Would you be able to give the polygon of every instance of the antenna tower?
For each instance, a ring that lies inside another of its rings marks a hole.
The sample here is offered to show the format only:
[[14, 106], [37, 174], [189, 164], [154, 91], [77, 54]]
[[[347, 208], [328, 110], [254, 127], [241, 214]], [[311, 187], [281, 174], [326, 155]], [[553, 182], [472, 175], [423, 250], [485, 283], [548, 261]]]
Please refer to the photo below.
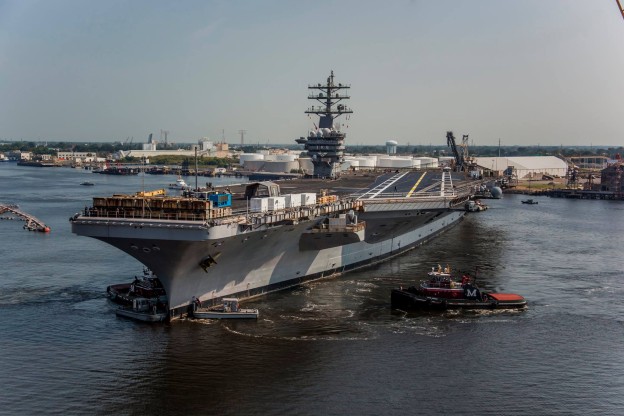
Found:
[[242, 130], [238, 130], [239, 135], [240, 133], [241, 139], [241, 147], [244, 146], [244, 136], [247, 131], [247, 130], [240, 129]]

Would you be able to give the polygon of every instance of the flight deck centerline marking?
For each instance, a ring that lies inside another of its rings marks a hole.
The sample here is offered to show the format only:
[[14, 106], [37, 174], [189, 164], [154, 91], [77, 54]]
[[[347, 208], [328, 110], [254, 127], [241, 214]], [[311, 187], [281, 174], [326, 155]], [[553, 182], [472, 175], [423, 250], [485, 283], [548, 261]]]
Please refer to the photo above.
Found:
[[416, 183], [415, 184], [411, 189], [406, 196], [406, 197], [410, 197], [415, 190], [418, 186], [426, 174], [428, 172], [423, 172], [423, 173]]

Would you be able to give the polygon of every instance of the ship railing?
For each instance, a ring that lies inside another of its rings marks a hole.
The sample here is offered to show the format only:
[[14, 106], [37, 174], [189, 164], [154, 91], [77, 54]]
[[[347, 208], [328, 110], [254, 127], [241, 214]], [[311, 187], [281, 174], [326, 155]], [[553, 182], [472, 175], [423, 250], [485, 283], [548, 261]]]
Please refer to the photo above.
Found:
[[86, 208], [82, 214], [82, 216], [87, 217], [107, 218], [116, 219], [140, 219], [163, 220], [176, 220], [199, 221], [206, 222], [206, 214], [201, 214], [189, 212], [169, 213], [155, 212], [147, 211], [144, 213], [138, 213], [130, 211], [112, 211], [93, 208]]

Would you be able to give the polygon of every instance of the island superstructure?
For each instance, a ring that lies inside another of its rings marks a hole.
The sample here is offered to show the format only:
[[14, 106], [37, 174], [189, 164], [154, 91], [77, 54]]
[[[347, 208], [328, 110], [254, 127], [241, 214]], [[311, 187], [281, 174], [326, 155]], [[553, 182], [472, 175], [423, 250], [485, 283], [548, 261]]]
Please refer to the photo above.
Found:
[[303, 142], [311, 155], [316, 154], [314, 178], [292, 180], [282, 183], [255, 183], [231, 189], [232, 194], [218, 191], [193, 193], [191, 197], [173, 197], [157, 193], [139, 192], [135, 194], [93, 198], [93, 205], [71, 217], [72, 231], [78, 235], [95, 238], [114, 246], [135, 258], [158, 276], [167, 294], [169, 319], [185, 316], [194, 297], [209, 304], [215, 304], [225, 297], [250, 298], [317, 279], [333, 276], [391, 258], [420, 245], [460, 221], [465, 214], [464, 206], [475, 190], [475, 181], [465, 180], [463, 174], [442, 170], [404, 170], [381, 173], [340, 174], [338, 168], [344, 147], [344, 136], [333, 123], [335, 117], [351, 110], [333, 105], [342, 95], [333, 89], [333, 72], [328, 79], [329, 91], [335, 95], [322, 110], [314, 109], [321, 119], [312, 134]]
[[339, 83], [335, 85], [333, 70], [324, 85], [320, 83], [307, 86], [309, 90], [316, 91], [309, 94], [308, 99], [318, 101], [322, 106], [312, 106], [305, 111], [306, 114], [313, 114], [319, 116], [319, 124], [309, 133], [308, 137], [301, 137], [295, 141], [304, 145], [314, 166], [313, 176], [323, 178], [337, 178], [340, 174], [340, 165], [343, 161], [345, 146], [346, 133], [342, 132], [338, 125], [334, 123], [335, 119], [344, 114], [350, 115], [353, 111], [341, 102], [350, 98], [343, 90], [348, 90], [350, 86]]

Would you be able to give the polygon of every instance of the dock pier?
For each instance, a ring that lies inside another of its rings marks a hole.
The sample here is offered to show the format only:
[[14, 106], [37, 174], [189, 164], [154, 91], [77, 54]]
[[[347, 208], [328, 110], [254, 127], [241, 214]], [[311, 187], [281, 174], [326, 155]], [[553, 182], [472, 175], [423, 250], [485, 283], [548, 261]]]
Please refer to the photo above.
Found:
[[50, 232], [50, 228], [44, 223], [35, 217], [22, 211], [15, 205], [6, 204], [0, 203], [0, 215], [8, 213], [12, 216], [1, 219], [18, 219], [26, 222], [23, 228], [32, 231], [37, 231], [46, 233]]

